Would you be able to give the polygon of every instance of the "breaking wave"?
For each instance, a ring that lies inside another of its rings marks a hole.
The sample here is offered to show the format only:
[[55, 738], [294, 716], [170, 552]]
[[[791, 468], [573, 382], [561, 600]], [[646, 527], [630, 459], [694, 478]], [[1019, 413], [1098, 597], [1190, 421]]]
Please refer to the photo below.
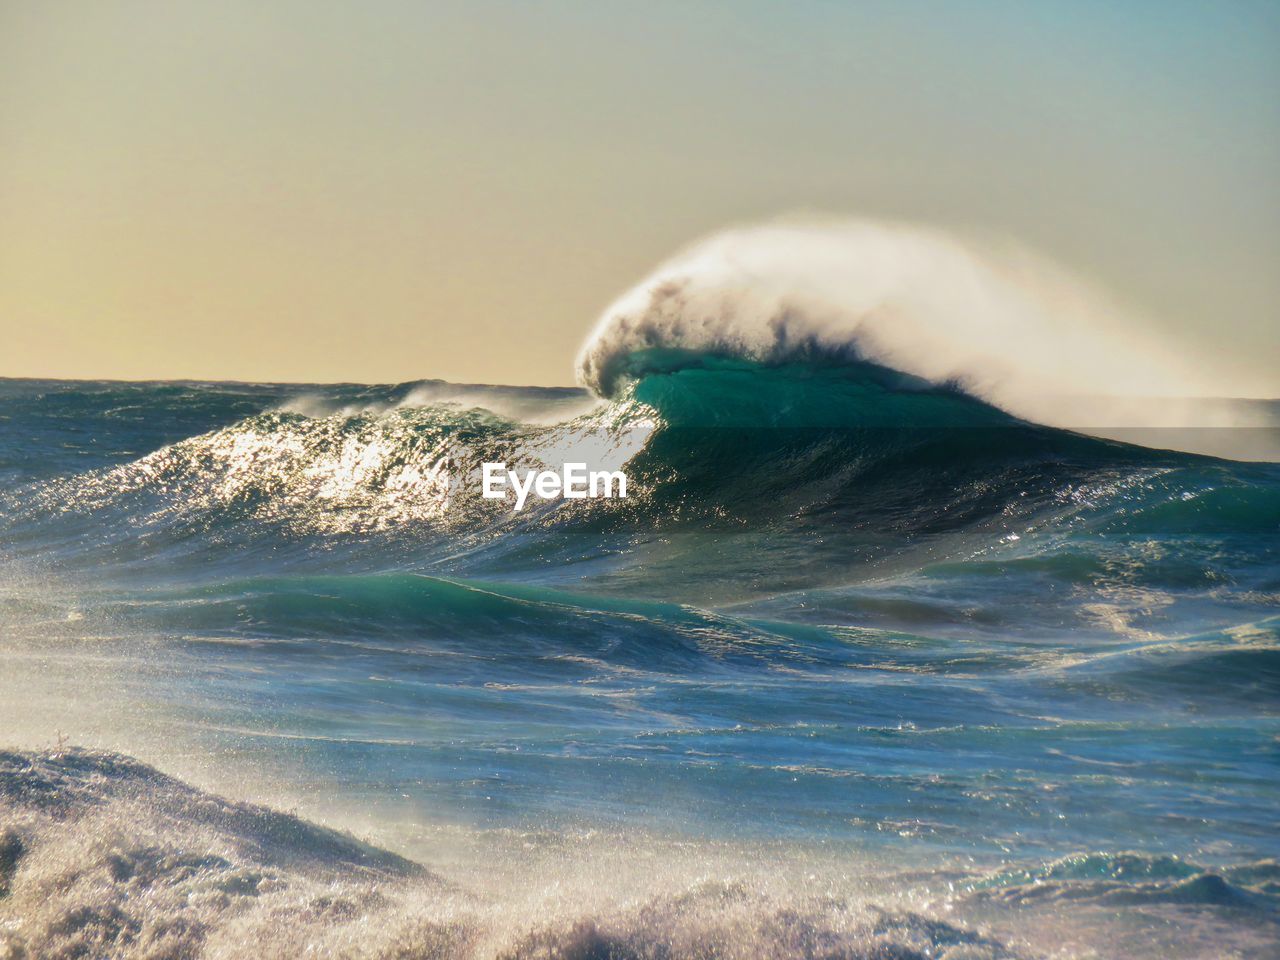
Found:
[[770, 224], [723, 231], [681, 252], [606, 309], [577, 358], [578, 380], [601, 396], [615, 396], [646, 375], [698, 366], [708, 357], [733, 358], [767, 364], [838, 364], [866, 360], [934, 385], [952, 384], [1019, 417], [1066, 428], [1231, 427], [1257, 423], [1246, 405], [1193, 403], [1180, 399], [1189, 395], [1231, 396], [1232, 382], [1183, 357], [1166, 339], [1051, 263], [1013, 246], [966, 242], [933, 229], [870, 221]]

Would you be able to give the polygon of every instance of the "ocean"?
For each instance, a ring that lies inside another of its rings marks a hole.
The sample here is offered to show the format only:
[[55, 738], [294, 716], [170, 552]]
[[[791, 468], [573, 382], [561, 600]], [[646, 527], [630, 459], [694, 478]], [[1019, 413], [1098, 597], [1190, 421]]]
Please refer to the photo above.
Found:
[[[1183, 453], [1185, 432], [1148, 431], [1136, 445], [1011, 415], [964, 390], [871, 362], [658, 353], [614, 390], [466, 386], [430, 381], [385, 386], [0, 380], [0, 724], [0, 955], [48, 956], [952, 957], [1275, 957], [1280, 940], [1280, 465]], [[574, 459], [626, 471], [626, 499], [500, 501], [480, 496], [480, 464], [557, 465]], [[1254, 437], [1274, 442], [1280, 402], [1255, 401]], [[1196, 437], [1229, 448], [1225, 429], [1199, 428]]]

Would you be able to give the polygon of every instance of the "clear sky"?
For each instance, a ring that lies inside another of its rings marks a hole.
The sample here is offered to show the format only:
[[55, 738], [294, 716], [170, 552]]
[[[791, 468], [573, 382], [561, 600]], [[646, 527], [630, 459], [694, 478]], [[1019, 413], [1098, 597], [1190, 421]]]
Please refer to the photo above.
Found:
[[720, 2], [577, 3], [276, 0], [0, 2], [0, 376], [399, 381], [430, 377], [479, 382], [571, 383], [574, 352], [601, 308], [679, 246], [724, 225], [802, 211], [879, 216], [1011, 234], [1069, 266], [1198, 351], [1212, 351], [1238, 372], [1239, 393], [1275, 395], [1280, 315], [1280, 4], [1237, 0], [1092, 2]]

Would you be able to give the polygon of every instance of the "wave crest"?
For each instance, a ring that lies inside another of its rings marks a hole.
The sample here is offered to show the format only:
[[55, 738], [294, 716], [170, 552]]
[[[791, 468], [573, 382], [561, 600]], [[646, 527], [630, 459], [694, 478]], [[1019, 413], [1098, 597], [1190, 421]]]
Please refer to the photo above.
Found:
[[[677, 254], [608, 308], [580, 352], [576, 368], [580, 383], [604, 397], [619, 395], [628, 382], [698, 364], [709, 355], [770, 364], [869, 361], [931, 383], [954, 385], [1017, 416], [1058, 427], [1124, 426], [1182, 426], [1205, 418], [1205, 407], [1149, 398], [1230, 393], [1230, 384], [1213, 384], [1203, 370], [1178, 357], [1165, 337], [1144, 328], [1089, 287], [1040, 257], [1014, 247], [963, 241], [933, 229], [868, 221], [777, 224], [726, 230]], [[1224, 404], [1204, 426], [1232, 426], [1240, 422], [1236, 410]]]

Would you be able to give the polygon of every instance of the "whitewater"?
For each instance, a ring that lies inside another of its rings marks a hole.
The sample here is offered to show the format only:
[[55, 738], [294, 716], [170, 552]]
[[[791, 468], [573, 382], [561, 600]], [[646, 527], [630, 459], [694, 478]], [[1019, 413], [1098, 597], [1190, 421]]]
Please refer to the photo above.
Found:
[[[577, 358], [578, 387], [0, 380], [0, 957], [1067, 958], [1272, 958], [1280, 944], [1280, 402], [1232, 398], [1226, 379], [1039, 256], [910, 225], [809, 220], [725, 230], [677, 254], [604, 311]], [[522, 510], [482, 494], [485, 463], [520, 471], [625, 471], [627, 498], [529, 499]]]

